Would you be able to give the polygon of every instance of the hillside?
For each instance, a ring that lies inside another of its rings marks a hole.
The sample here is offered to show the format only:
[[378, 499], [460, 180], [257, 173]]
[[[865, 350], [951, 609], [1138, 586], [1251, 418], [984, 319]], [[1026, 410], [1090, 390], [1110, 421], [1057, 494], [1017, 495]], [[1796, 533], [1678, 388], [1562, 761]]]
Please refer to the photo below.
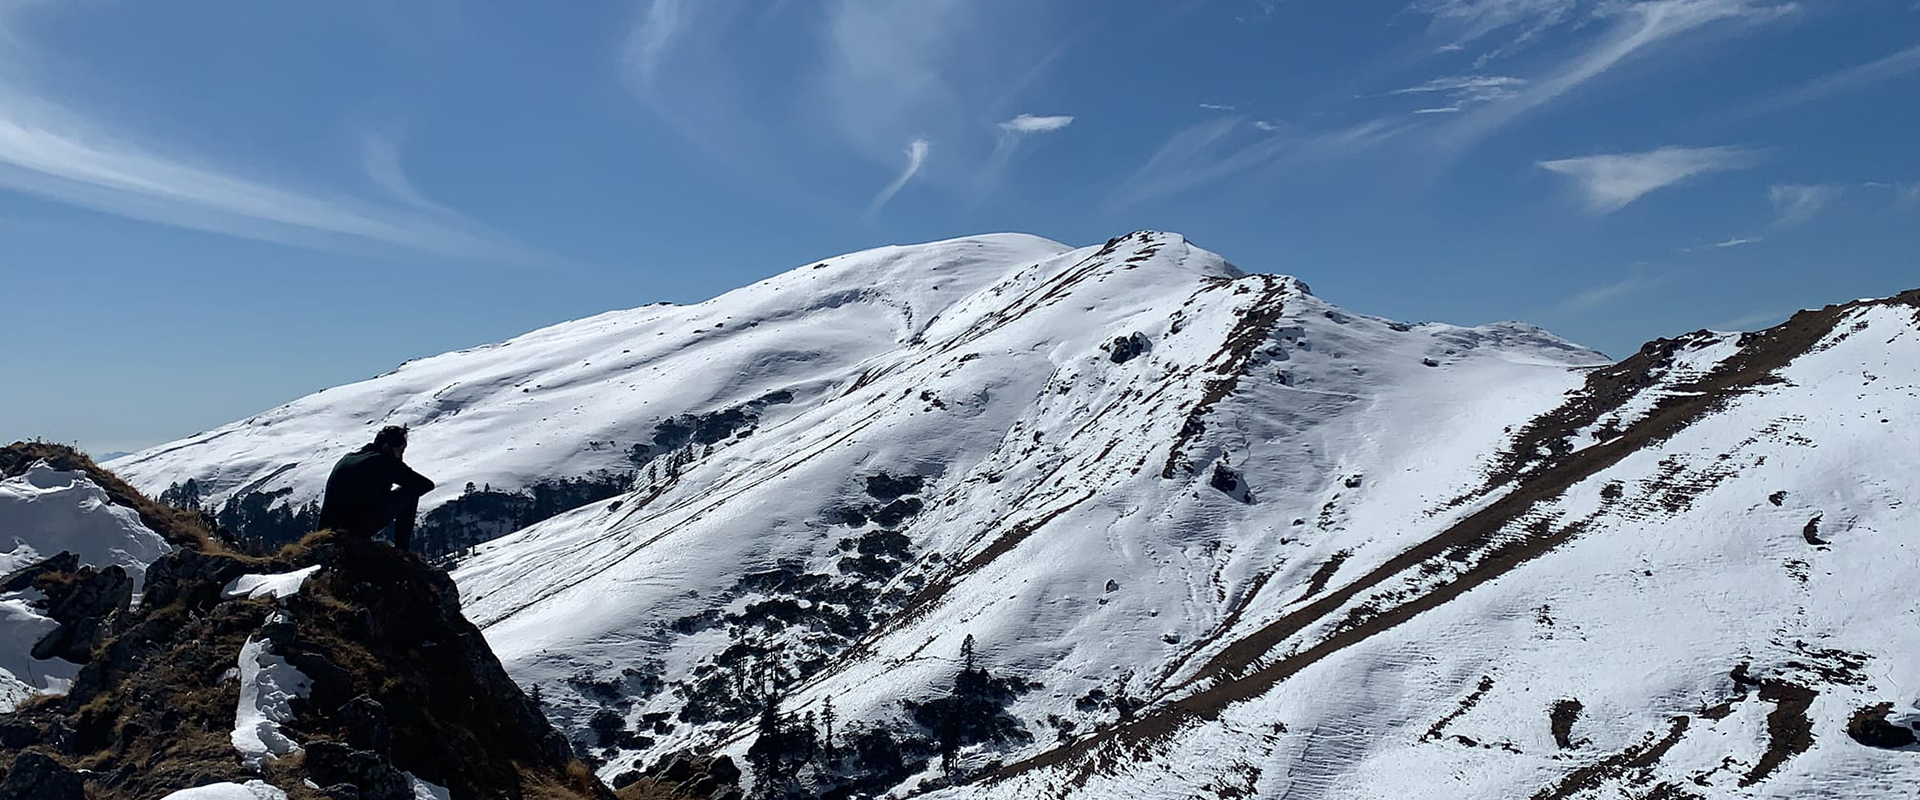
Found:
[[1920, 563], [1912, 545], [1920, 350], [1919, 294], [1831, 307], [1755, 335], [1702, 332], [1653, 343], [1619, 364], [1527, 325], [1410, 325], [1349, 312], [1311, 294], [1299, 279], [1248, 273], [1172, 234], [1142, 232], [1078, 250], [1025, 236], [981, 237], [828, 258], [696, 306], [652, 306], [555, 326], [498, 345], [439, 356], [113, 463], [142, 488], [296, 520], [332, 461], [386, 423], [415, 426], [409, 460], [444, 486], [427, 501], [471, 615], [520, 685], [535, 688], [578, 752], [618, 786], [686, 751], [724, 752], [751, 763], [762, 786], [830, 796], [921, 790], [952, 797], [1575, 797], [1892, 796], [1920, 776], [1910, 745], [1920, 609], [1901, 585]]

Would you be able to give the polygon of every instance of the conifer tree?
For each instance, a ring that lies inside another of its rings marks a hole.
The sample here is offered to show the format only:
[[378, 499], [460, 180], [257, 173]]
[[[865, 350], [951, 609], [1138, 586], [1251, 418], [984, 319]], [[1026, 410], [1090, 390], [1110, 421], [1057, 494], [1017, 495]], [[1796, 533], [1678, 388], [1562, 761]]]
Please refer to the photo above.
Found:
[[831, 767], [836, 757], [834, 738], [834, 724], [837, 718], [833, 703], [832, 695], [825, 698], [822, 716], [824, 727], [821, 751], [827, 766]]

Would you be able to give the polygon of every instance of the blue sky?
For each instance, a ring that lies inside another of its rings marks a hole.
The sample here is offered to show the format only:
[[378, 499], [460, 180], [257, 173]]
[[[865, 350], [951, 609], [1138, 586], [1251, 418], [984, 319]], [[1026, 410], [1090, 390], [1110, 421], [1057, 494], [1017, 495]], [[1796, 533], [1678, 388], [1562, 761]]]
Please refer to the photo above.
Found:
[[556, 321], [658, 301], [693, 302], [824, 256], [890, 243], [1014, 229], [1083, 245], [1143, 227], [1179, 231], [1250, 270], [1295, 274], [1349, 309], [1407, 320], [1526, 320], [1621, 357], [1657, 335], [1770, 325], [1797, 309], [1920, 286], [1920, 2], [1748, 0], [646, 0], [610, 2], [0, 0], [0, 287], [10, 332], [1, 356], [0, 438], [43, 436], [105, 451], [150, 445], [235, 419], [317, 389], [375, 375], [406, 359], [501, 339]]

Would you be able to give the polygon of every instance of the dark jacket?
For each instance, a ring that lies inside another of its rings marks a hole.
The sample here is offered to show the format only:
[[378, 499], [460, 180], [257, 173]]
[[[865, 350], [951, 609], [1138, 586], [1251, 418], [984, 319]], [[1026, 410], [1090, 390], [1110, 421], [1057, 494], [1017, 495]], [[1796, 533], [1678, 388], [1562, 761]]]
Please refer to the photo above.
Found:
[[319, 524], [321, 528], [370, 537], [393, 519], [393, 501], [397, 495], [405, 500], [415, 500], [433, 489], [434, 483], [410, 468], [399, 458], [368, 445], [342, 458], [333, 469], [326, 485]]

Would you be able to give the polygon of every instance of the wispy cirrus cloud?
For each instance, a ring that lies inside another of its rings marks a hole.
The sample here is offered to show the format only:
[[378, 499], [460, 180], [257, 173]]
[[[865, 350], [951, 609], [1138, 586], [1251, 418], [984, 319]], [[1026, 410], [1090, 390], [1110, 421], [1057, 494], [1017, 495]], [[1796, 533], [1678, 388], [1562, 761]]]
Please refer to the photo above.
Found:
[[903, 171], [877, 194], [869, 207], [868, 216], [874, 216], [902, 190], [922, 170], [932, 144], [925, 138], [916, 138], [910, 142], [905, 151], [907, 163]]
[[[1365, 150], [1402, 133], [1407, 128], [1381, 119], [1323, 133], [1296, 133], [1282, 125], [1251, 123], [1241, 117], [1224, 117], [1184, 128], [1173, 135], [1123, 181], [1109, 197], [1111, 203], [1123, 205], [1187, 191], [1231, 177], [1269, 170], [1275, 166], [1339, 158]], [[1260, 135], [1249, 137], [1247, 128], [1256, 129]]]
[[30, 79], [37, 66], [21, 37], [14, 16], [22, 6], [0, 6], [0, 134], [0, 188], [133, 219], [247, 239], [330, 249], [357, 239], [452, 257], [521, 262], [553, 260], [429, 201], [405, 178], [396, 144], [369, 141], [362, 155], [370, 178], [396, 195], [398, 206], [346, 195], [301, 188], [215, 166], [212, 160], [147, 141], [123, 129], [117, 129], [37, 93]]
[[1638, 272], [1616, 281], [1588, 289], [1569, 297], [1560, 304], [1560, 310], [1574, 312], [1585, 311], [1665, 284], [1668, 279], [1662, 276]]
[[1794, 106], [1855, 90], [1877, 82], [1897, 77], [1920, 68], [1920, 44], [1885, 57], [1811, 80], [1756, 103], [1745, 110], [1744, 115], [1750, 116], [1782, 110]]
[[1812, 220], [1845, 192], [1842, 186], [1831, 184], [1806, 185], [1802, 184], [1780, 184], [1769, 187], [1768, 197], [1775, 209], [1777, 224], [1790, 226], [1804, 224]]
[[1020, 135], [1058, 131], [1067, 127], [1073, 123], [1075, 118], [1070, 115], [1057, 115], [1039, 116], [1023, 113], [1009, 120], [999, 123], [999, 127], [1007, 133]]
[[1420, 85], [1388, 92], [1389, 96], [1408, 95], [1439, 95], [1445, 97], [1451, 105], [1444, 107], [1419, 109], [1413, 113], [1447, 113], [1462, 111], [1466, 106], [1503, 99], [1511, 96], [1527, 83], [1525, 79], [1509, 76], [1484, 75], [1440, 76]]
[[1798, 12], [1797, 4], [1772, 0], [1644, 0], [1598, 3], [1588, 14], [1574, 14], [1580, 5], [1569, 0], [1438, 0], [1415, 7], [1434, 16], [1436, 24], [1446, 23], [1460, 27], [1464, 41], [1472, 41], [1497, 31], [1518, 30], [1516, 42], [1528, 42], [1546, 30], [1563, 26], [1591, 26], [1601, 30], [1592, 43], [1510, 93], [1452, 117], [1447, 124], [1435, 130], [1431, 140], [1446, 149], [1464, 149], [1528, 113], [1563, 96], [1609, 72], [1633, 58], [1682, 40], [1685, 35], [1714, 26], [1757, 25], [1785, 18]]
[[1727, 331], [1745, 331], [1763, 329], [1783, 322], [1796, 312], [1791, 311], [1774, 310], [1753, 313], [1722, 321], [1708, 326], [1710, 330]]
[[1446, 48], [1462, 49], [1496, 33], [1511, 30], [1513, 34], [1488, 55], [1495, 56], [1510, 52], [1531, 43], [1549, 30], [1574, 18], [1579, 5], [1578, 0], [1419, 0], [1411, 8], [1430, 17], [1432, 31], [1450, 40]]
[[1677, 252], [1686, 253], [1691, 253], [1703, 250], [1727, 249], [1761, 243], [1765, 239], [1758, 237], [1732, 237], [1727, 239], [1698, 246], [1690, 246], [1679, 248]]
[[1648, 193], [1705, 173], [1740, 169], [1753, 165], [1758, 155], [1748, 148], [1722, 146], [1698, 148], [1668, 147], [1640, 153], [1598, 155], [1538, 162], [1538, 166], [1572, 179], [1585, 195], [1591, 210], [1600, 213], [1610, 213], [1626, 206]]
[[[831, 0], [780, 7], [781, 24], [763, 24], [772, 11], [756, 11], [754, 4], [695, 0], [642, 0], [626, 42], [622, 65], [632, 92], [692, 145], [743, 174], [812, 194], [824, 183], [804, 176], [809, 167], [846, 155], [869, 163], [876, 171], [896, 169], [901, 142], [924, 141], [923, 152], [939, 145], [938, 163], [921, 162], [910, 179], [977, 188], [983, 174], [1004, 172], [1015, 153], [1007, 139], [1055, 131], [1072, 119], [1023, 115], [998, 126], [982, 120], [1002, 119], [1026, 89], [1077, 37], [1060, 33], [1053, 4], [1008, 0]], [[742, 48], [782, 52], [780, 59], [740, 59], [732, 56]]]

